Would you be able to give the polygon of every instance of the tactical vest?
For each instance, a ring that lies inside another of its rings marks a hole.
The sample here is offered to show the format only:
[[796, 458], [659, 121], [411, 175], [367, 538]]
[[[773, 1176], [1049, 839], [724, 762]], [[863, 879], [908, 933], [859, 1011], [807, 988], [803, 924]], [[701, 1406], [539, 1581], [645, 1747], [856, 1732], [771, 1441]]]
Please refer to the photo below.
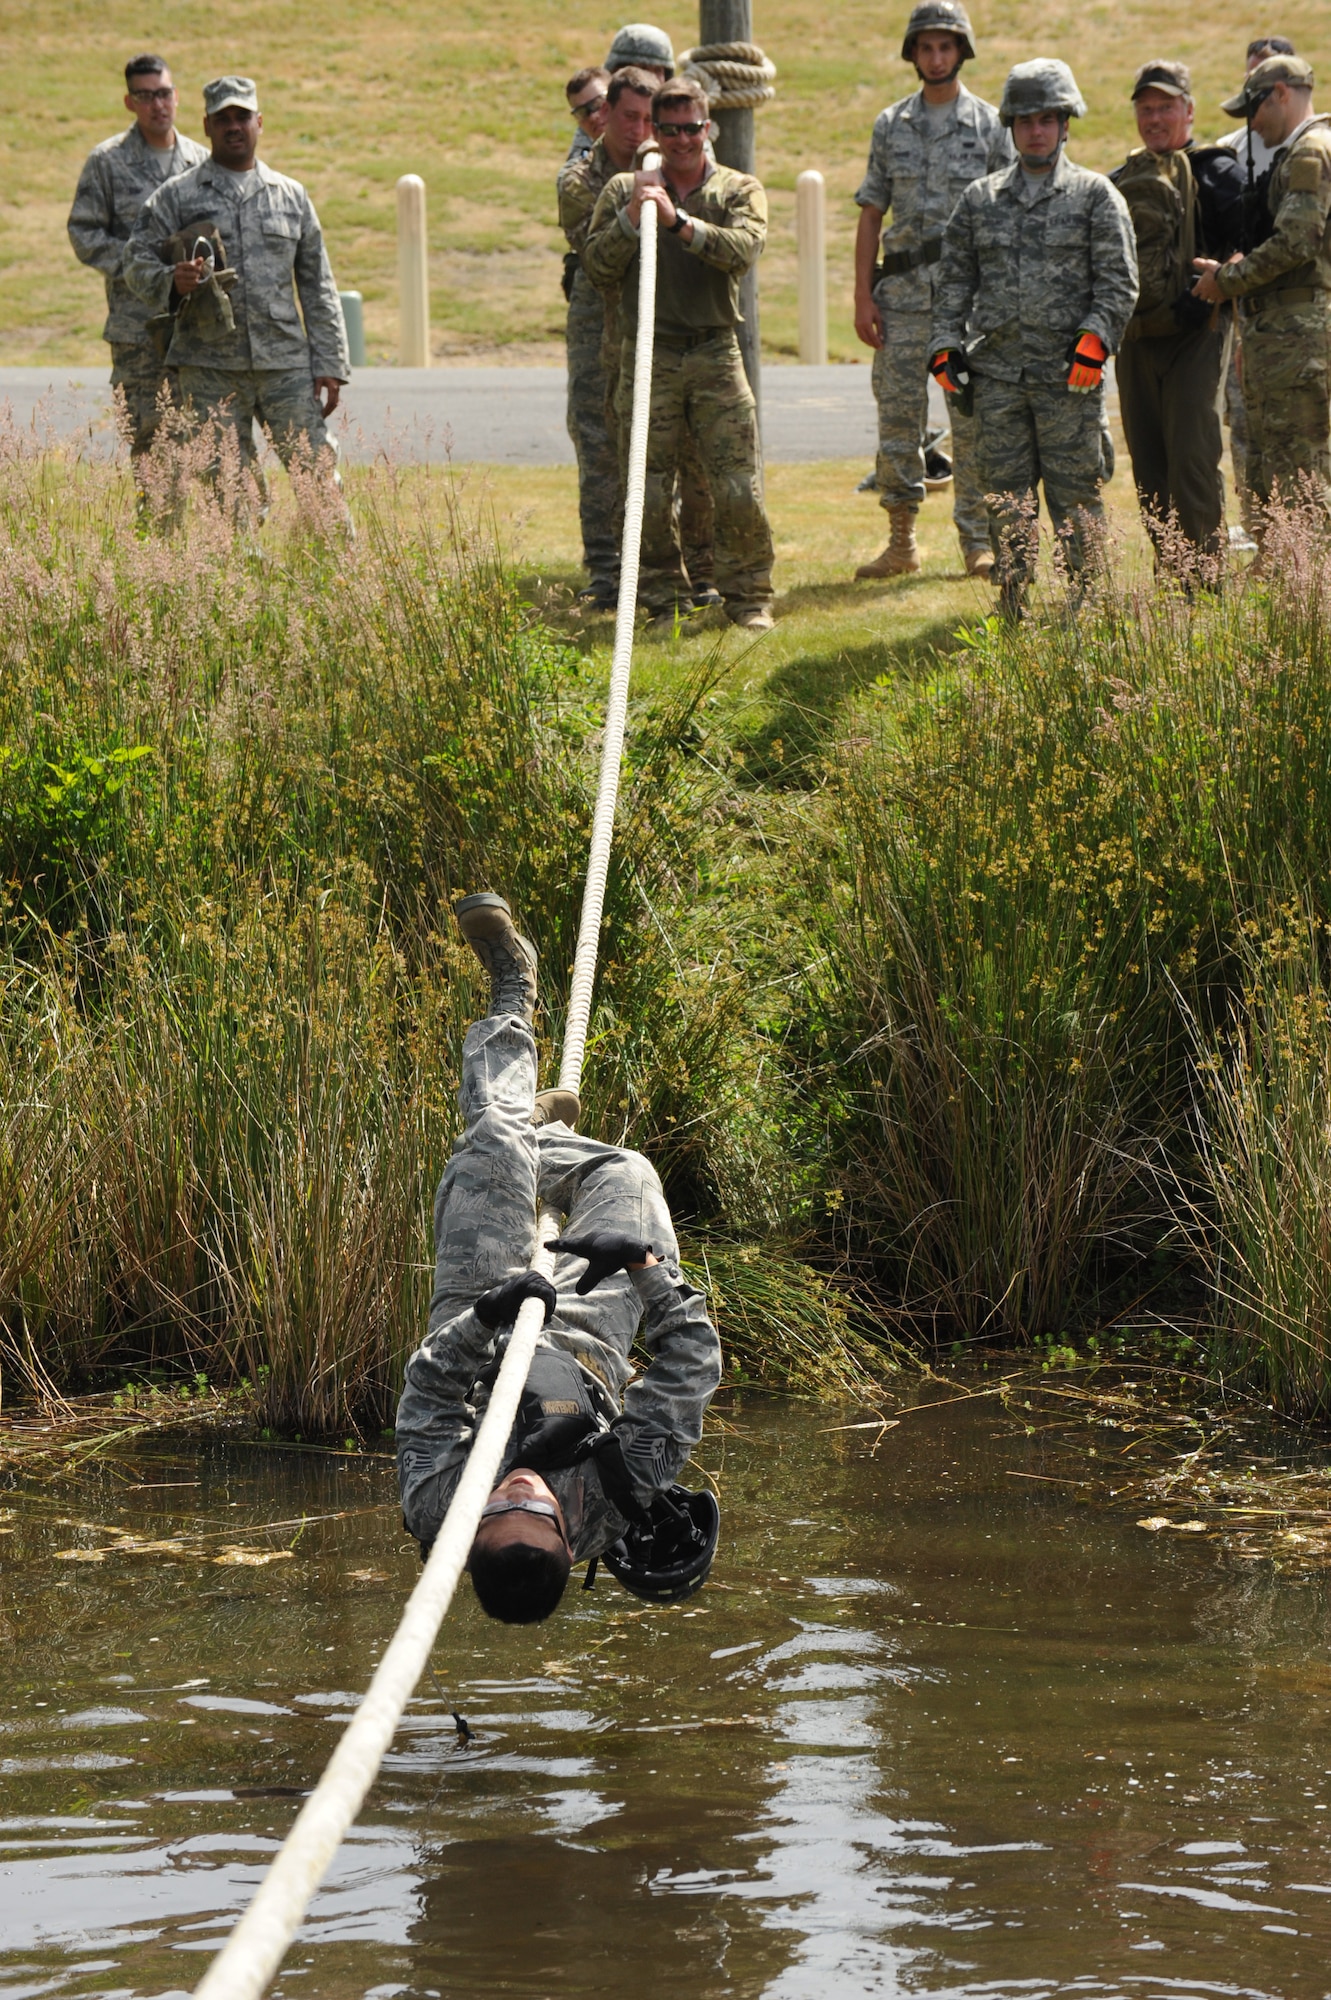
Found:
[[1112, 179], [1129, 207], [1135, 233], [1139, 273], [1139, 298], [1124, 339], [1160, 337], [1180, 330], [1173, 307], [1191, 289], [1197, 238], [1197, 193], [1192, 169], [1186, 151], [1159, 155], [1142, 148], [1133, 152]]

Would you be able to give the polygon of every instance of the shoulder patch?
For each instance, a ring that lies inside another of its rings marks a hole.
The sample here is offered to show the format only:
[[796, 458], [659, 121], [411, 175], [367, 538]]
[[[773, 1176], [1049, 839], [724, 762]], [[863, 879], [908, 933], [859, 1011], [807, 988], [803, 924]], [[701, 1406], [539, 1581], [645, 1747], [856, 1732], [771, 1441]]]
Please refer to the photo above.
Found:
[[1315, 154], [1297, 156], [1290, 161], [1288, 177], [1288, 188], [1291, 193], [1317, 193], [1322, 185], [1324, 162]]

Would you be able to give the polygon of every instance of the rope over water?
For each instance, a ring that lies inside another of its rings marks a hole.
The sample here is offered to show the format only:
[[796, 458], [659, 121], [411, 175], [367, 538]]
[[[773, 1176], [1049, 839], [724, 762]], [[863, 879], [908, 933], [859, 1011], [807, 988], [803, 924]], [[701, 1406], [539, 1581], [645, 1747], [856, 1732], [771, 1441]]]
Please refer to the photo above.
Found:
[[760, 107], [775, 97], [776, 67], [758, 45], [746, 41], [703, 45], [683, 52], [679, 59], [680, 73], [704, 87], [712, 111]]
[[[520, 1309], [488, 1406], [437, 1539], [369, 1689], [246, 1911], [196, 1989], [195, 2000], [259, 2000], [278, 1968], [346, 1832], [357, 1815], [424, 1667], [461, 1575], [486, 1501], [495, 1483], [544, 1319], [542, 1301], [530, 1298]], [[562, 1087], [578, 1090], [586, 1042], [620, 774], [632, 654], [645, 483], [655, 315], [657, 207], [645, 201], [641, 212], [637, 341], [617, 618], [599, 779], [559, 1080]], [[531, 1269], [551, 1277], [554, 1259], [542, 1246], [559, 1231], [559, 1217], [541, 1212]]]

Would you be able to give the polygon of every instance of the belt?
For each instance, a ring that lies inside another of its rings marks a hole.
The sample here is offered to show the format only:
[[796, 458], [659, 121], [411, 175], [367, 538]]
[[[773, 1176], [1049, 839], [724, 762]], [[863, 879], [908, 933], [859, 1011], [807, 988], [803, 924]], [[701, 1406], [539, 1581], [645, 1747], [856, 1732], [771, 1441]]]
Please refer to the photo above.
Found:
[[1295, 287], [1239, 298], [1237, 302], [1241, 318], [1250, 319], [1273, 307], [1284, 305], [1308, 304], [1331, 296], [1324, 287]]
[[682, 335], [665, 334], [658, 331], [654, 336], [654, 345], [676, 352], [688, 352], [711, 340], [730, 334], [733, 330], [727, 327], [712, 327], [692, 334]]
[[941, 258], [942, 237], [924, 240], [915, 248], [884, 253], [878, 267], [879, 277], [900, 274], [936, 263]]

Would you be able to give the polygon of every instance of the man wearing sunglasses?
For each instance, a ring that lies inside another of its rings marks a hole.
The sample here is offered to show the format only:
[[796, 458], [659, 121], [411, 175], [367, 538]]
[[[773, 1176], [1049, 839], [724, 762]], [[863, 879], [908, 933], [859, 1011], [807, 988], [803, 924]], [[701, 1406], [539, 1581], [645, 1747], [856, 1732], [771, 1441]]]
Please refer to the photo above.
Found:
[[108, 308], [102, 335], [112, 349], [112, 387], [124, 398], [124, 421], [133, 460], [150, 450], [159, 420], [159, 399], [164, 385], [175, 392], [174, 372], [167, 368], [148, 333], [149, 308], [131, 292], [122, 275], [128, 241], [144, 202], [163, 182], [206, 159], [207, 148], [175, 130], [177, 95], [168, 66], [160, 56], [144, 53], [125, 65], [125, 106], [135, 117], [131, 127], [96, 146], [83, 167], [69, 217], [67, 230], [77, 258], [103, 273]]
[[[543, 1301], [546, 1324], [495, 1486], [468, 1560], [474, 1588], [486, 1612], [509, 1623], [537, 1622], [557, 1606], [572, 1564], [608, 1553], [674, 1489], [673, 1482], [700, 1440], [703, 1415], [720, 1378], [720, 1346], [702, 1297], [681, 1274], [677, 1241], [659, 1178], [643, 1156], [578, 1133], [578, 1098], [559, 1088], [537, 1094], [537, 1055], [532, 1026], [537, 995], [537, 953], [517, 931], [504, 899], [482, 892], [457, 904], [458, 927], [491, 979], [489, 1011], [467, 1031], [459, 1100], [466, 1126], [441, 1179], [435, 1202], [435, 1283], [426, 1339], [408, 1363], [395, 1431], [405, 1525], [426, 1551], [435, 1539], [465, 1464], [519, 1308], [527, 1297]], [[530, 1271], [539, 1206], [566, 1214], [552, 1282]], [[637, 1340], [651, 1359], [639, 1377], [628, 1359]]]
[[639, 228], [643, 205], [650, 201], [659, 212], [654, 348], [639, 598], [664, 629], [693, 606], [672, 504], [684, 436], [697, 450], [714, 506], [715, 584], [731, 622], [752, 632], [771, 629], [773, 545], [763, 501], [755, 403], [745, 375], [737, 340], [740, 280], [760, 256], [767, 234], [767, 198], [757, 179], [708, 160], [709, 101], [700, 85], [685, 77], [662, 86], [653, 99], [653, 129], [661, 149], [663, 169], [615, 176], [598, 199], [583, 254], [584, 267], [600, 288], [619, 288], [622, 343], [617, 400], [622, 428], [628, 431], [633, 394]]
[[[1331, 121], [1313, 112], [1313, 68], [1299, 56], [1276, 54], [1259, 63], [1223, 110], [1244, 115], [1254, 134], [1277, 154], [1266, 197], [1274, 228], [1264, 242], [1224, 263], [1198, 257], [1195, 297], [1212, 304], [1237, 299], [1242, 333], [1244, 392], [1249, 431], [1248, 477], [1260, 508], [1265, 509], [1279, 487], [1288, 503], [1310, 496], [1331, 521]], [[1266, 520], [1258, 514], [1257, 539], [1261, 543]]]

